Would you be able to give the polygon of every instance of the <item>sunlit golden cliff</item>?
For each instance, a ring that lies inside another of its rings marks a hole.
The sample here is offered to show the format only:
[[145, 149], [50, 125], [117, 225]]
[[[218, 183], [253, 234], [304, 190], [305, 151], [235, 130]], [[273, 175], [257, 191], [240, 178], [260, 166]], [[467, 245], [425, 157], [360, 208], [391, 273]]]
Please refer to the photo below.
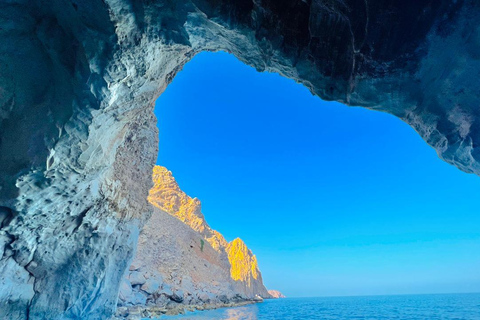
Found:
[[203, 235], [206, 240], [217, 250], [227, 246], [227, 242], [220, 233], [210, 228], [201, 212], [201, 202], [196, 198], [192, 198], [180, 189], [175, 179], [170, 171], [164, 167], [160, 166], [155, 166], [153, 170], [153, 179], [154, 185], [150, 190], [148, 198], [149, 202], [160, 209], [163, 210], [176, 217], [196, 231]]
[[258, 266], [256, 256], [249, 250], [245, 244], [240, 238], [236, 238], [236, 239], [229, 243], [227, 247], [227, 252], [229, 260], [231, 264], [231, 278], [237, 281], [242, 281], [246, 282], [247, 286], [251, 286], [252, 281], [258, 279]]
[[196, 198], [192, 198], [187, 195], [180, 189], [171, 172], [164, 167], [158, 166], [153, 167], [153, 175], [152, 177], [154, 186], [150, 189], [148, 199], [150, 203], [176, 217], [196, 231], [201, 232], [205, 231], [205, 220], [201, 212], [201, 202]]
[[154, 185], [149, 193], [148, 199], [150, 203], [162, 210], [177, 218], [197, 232], [201, 234], [208, 243], [220, 254], [225, 256], [229, 263], [230, 267], [230, 275], [236, 286], [248, 295], [254, 295], [258, 294], [265, 297], [270, 297], [263, 284], [256, 257], [240, 238], [238, 238], [228, 243], [225, 239], [222, 234], [210, 228], [201, 211], [201, 202], [196, 198], [192, 198], [182, 191], [179, 187], [171, 172], [164, 167], [159, 166], [155, 166], [153, 170], [153, 179]]

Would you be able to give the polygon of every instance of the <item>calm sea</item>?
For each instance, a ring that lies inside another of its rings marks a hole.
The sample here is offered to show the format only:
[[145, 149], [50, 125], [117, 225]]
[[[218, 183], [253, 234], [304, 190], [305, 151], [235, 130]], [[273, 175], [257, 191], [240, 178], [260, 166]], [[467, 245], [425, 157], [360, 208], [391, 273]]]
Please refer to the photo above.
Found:
[[480, 320], [480, 294], [436, 294], [434, 295], [409, 295], [387, 296], [301, 298], [291, 298], [275, 300], [267, 300], [263, 303], [235, 308], [228, 308], [190, 313], [179, 316], [163, 316], [159, 319], [172, 320], [283, 320], [335, 319], [358, 319], [380, 320], [394, 319], [411, 320], [415, 319], [430, 320], [440, 319], [445, 320]]

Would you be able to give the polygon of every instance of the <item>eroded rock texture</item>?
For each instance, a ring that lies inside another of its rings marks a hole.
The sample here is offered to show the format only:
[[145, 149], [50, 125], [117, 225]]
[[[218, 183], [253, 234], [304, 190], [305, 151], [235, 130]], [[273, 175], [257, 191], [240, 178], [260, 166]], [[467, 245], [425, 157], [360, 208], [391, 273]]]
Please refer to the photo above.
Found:
[[115, 309], [120, 280], [132, 257], [139, 230], [151, 213], [146, 197], [151, 184], [149, 177], [156, 155], [158, 140], [152, 111], [155, 100], [185, 63], [196, 53], [203, 50], [227, 50], [257, 69], [278, 72], [303, 84], [322, 98], [388, 112], [406, 121], [448, 162], [467, 172], [480, 173], [478, 86], [480, 66], [480, 3], [474, 0], [223, 0], [2, 0], [0, 4], [0, 245], [0, 319], [104, 319]]

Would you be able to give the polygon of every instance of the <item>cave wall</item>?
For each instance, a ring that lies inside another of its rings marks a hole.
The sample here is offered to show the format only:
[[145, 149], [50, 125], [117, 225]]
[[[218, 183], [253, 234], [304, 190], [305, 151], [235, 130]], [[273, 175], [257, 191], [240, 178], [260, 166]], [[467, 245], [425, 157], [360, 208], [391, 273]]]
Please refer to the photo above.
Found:
[[478, 86], [480, 67], [480, 4], [473, 0], [342, 0], [245, 1], [241, 0], [6, 0], [0, 2], [0, 191], [0, 319], [104, 319], [115, 309], [120, 280], [132, 258], [140, 229], [152, 211], [146, 199], [151, 184], [150, 173], [157, 155], [158, 135], [153, 114], [154, 102], [180, 69], [197, 53], [204, 50], [226, 50], [258, 70], [277, 72], [304, 85], [321, 98], [391, 113], [411, 125], [438, 153], [441, 158], [466, 172], [480, 174]]

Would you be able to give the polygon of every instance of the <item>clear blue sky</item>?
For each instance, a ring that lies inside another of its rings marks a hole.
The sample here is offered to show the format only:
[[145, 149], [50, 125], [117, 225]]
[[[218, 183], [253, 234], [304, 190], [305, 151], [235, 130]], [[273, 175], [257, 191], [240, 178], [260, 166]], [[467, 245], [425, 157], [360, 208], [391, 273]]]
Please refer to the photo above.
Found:
[[287, 296], [313, 296], [460, 292], [480, 292], [480, 208], [479, 201], [480, 177], [467, 174], [440, 160], [434, 151], [407, 125], [391, 115], [320, 100], [299, 84], [271, 73], [259, 73], [226, 53], [202, 53], [189, 62], [158, 100], [156, 108], [160, 132], [160, 151], [157, 163], [170, 168], [184, 192], [201, 200], [204, 213], [210, 225], [224, 234], [228, 241], [240, 236], [257, 255], [266, 287], [282, 290]]

